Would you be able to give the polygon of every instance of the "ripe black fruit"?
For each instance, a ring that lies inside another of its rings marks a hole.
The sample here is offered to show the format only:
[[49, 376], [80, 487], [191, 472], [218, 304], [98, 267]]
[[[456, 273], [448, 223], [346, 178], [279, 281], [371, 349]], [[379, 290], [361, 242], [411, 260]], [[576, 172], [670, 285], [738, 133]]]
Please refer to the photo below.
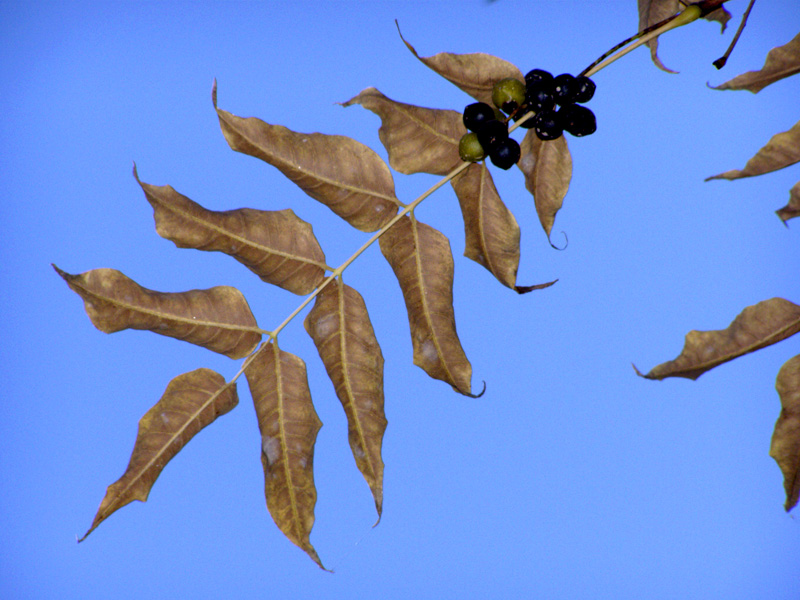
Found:
[[571, 103], [575, 93], [575, 79], [571, 74], [566, 73], [556, 76], [553, 81], [555, 102], [560, 105]]
[[546, 82], [553, 82], [553, 76], [551, 73], [541, 69], [535, 69], [530, 71], [526, 74], [525, 79], [526, 87], [529, 87], [535, 84]]
[[464, 134], [460, 140], [459, 145], [459, 153], [461, 160], [469, 162], [477, 162], [485, 158], [486, 154], [483, 147], [478, 140], [478, 136], [475, 132]]
[[525, 101], [526, 87], [522, 82], [514, 78], [505, 78], [495, 83], [492, 90], [492, 100], [495, 105], [508, 114], [512, 112]]
[[490, 154], [498, 142], [508, 139], [508, 127], [506, 123], [495, 120], [489, 120], [482, 125], [481, 129], [477, 133], [478, 139], [483, 148]]
[[573, 102], [582, 103], [588, 102], [594, 95], [596, 87], [593, 81], [587, 77], [583, 76], [579, 76], [574, 79], [573, 86]]
[[596, 131], [596, 121], [595, 116], [591, 110], [583, 106], [573, 104], [562, 107], [556, 114], [564, 130], [577, 137], [589, 135]]
[[563, 132], [563, 127], [560, 119], [556, 112], [552, 110], [546, 110], [537, 114], [534, 118], [534, 129], [538, 137], [543, 140], [554, 140], [561, 136]]
[[543, 110], [548, 110], [554, 108], [555, 103], [552, 82], [546, 82], [542, 81], [528, 86], [526, 94], [526, 100], [530, 108], [537, 113]]
[[482, 102], [478, 102], [466, 106], [462, 117], [464, 126], [469, 130], [475, 132], [479, 130], [485, 122], [496, 118], [494, 110], [490, 105]]
[[499, 142], [490, 154], [490, 159], [493, 164], [499, 168], [506, 170], [518, 162], [521, 153], [519, 144], [512, 138], [508, 138]]

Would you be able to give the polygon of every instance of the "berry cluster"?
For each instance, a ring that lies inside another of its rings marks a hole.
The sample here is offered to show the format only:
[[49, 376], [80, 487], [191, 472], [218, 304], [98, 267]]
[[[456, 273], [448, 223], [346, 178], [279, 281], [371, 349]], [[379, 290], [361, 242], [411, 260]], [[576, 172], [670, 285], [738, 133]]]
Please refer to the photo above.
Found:
[[[515, 121], [532, 111], [535, 115], [519, 125], [524, 128], [533, 128], [541, 140], [555, 140], [566, 131], [577, 137], [588, 135], [596, 131], [596, 120], [591, 110], [579, 105], [590, 100], [595, 93], [595, 85], [588, 77], [563, 74], [556, 77], [546, 71], [534, 69], [525, 76], [525, 84], [514, 78], [501, 79], [492, 88], [492, 100], [497, 109], [481, 101], [468, 105], [463, 112], [463, 122], [469, 132], [460, 139], [459, 153], [462, 160], [472, 162], [480, 161], [488, 155], [494, 165], [507, 170], [520, 159], [520, 148], [518, 143], [508, 135], [508, 120], [512, 117]], [[505, 117], [500, 110], [510, 116]]]

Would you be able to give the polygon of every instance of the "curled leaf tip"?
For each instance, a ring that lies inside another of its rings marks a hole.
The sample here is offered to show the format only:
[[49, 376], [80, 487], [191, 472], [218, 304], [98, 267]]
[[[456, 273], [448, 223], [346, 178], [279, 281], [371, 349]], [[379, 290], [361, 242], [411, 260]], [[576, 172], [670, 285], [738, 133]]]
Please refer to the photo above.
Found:
[[528, 293], [532, 291], [540, 289], [544, 289], [553, 285], [559, 280], [557, 279], [552, 281], [540, 284], [537, 284], [529, 286], [514, 286], [514, 290], [520, 295]]
[[647, 375], [643, 374], [636, 366], [634, 363], [631, 363], [631, 365], [637, 375], [643, 378], [647, 378]]
[[212, 86], [212, 103], [215, 109], [217, 108], [217, 82], [216, 78], [214, 78]]
[[458, 389], [457, 387], [453, 386], [453, 389], [460, 394], [472, 398], [479, 398], [483, 396], [486, 390], [486, 383], [487, 382], [483, 381], [483, 388], [480, 393], [476, 394], [469, 392], [465, 392]]
[[560, 232], [564, 235], [565, 239], [565, 245], [561, 248], [560, 248], [553, 244], [550, 238], [548, 236], [548, 242], [551, 246], [553, 249], [561, 251], [566, 249], [568, 246], [568, 239], [567, 235], [564, 231]]

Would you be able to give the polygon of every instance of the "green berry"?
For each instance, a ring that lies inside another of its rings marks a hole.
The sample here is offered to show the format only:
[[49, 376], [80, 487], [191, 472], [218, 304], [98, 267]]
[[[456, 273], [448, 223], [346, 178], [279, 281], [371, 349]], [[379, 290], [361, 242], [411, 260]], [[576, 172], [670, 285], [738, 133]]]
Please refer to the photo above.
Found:
[[463, 135], [459, 143], [459, 155], [462, 160], [468, 162], [477, 162], [481, 160], [485, 157], [485, 152], [483, 147], [478, 139], [478, 135], [473, 132]]
[[526, 87], [522, 82], [514, 78], [505, 78], [494, 84], [492, 91], [492, 100], [495, 105], [508, 114], [512, 112], [519, 106], [525, 102]]
[[493, 164], [499, 168], [506, 170], [518, 162], [521, 154], [519, 144], [512, 138], [507, 138], [496, 145], [490, 155], [490, 159]]
[[557, 116], [564, 130], [576, 137], [580, 137], [589, 135], [595, 132], [597, 127], [594, 113], [589, 109], [583, 106], [573, 104], [564, 106], [557, 112]]
[[495, 109], [486, 103], [478, 102], [466, 106], [464, 110], [462, 119], [465, 127], [470, 131], [477, 132], [485, 122], [491, 120], [495, 119]]

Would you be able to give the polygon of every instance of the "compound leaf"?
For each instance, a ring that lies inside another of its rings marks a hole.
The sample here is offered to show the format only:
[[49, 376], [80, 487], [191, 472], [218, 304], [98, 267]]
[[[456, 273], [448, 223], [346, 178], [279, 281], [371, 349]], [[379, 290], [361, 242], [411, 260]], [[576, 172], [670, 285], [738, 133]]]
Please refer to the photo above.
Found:
[[776, 389], [779, 395], [782, 408], [774, 430], [771, 442], [770, 455], [778, 464], [784, 476], [784, 484], [786, 495], [785, 510], [789, 511], [796, 505], [800, 496], [800, 354], [787, 361], [780, 369], [776, 381]]
[[483, 53], [458, 54], [446, 52], [442, 52], [429, 57], [421, 57], [412, 45], [403, 38], [401, 33], [401, 38], [407, 47], [421, 62], [477, 100], [492, 105], [491, 93], [493, 85], [501, 79], [512, 77], [522, 81], [524, 77], [520, 70], [513, 64], [497, 57]]
[[661, 380], [668, 377], [682, 377], [694, 380], [712, 368], [746, 354], [776, 343], [791, 336], [800, 331], [800, 306], [781, 298], [773, 298], [745, 308], [726, 329], [709, 331], [690, 331], [686, 336], [684, 348], [676, 359], [656, 366], [644, 376], [637, 370], [638, 374], [646, 378]]
[[380, 117], [382, 121], [378, 136], [388, 153], [391, 167], [402, 174], [424, 173], [446, 175], [461, 163], [458, 148], [460, 138], [466, 133], [461, 114], [453, 110], [433, 109], [397, 102], [388, 98], [375, 88], [367, 88], [342, 105], [346, 107], [355, 104], [360, 104]]
[[265, 493], [268, 510], [276, 524], [288, 539], [307, 553], [320, 567], [324, 568], [309, 538], [314, 522], [314, 512], [317, 496], [313, 474], [314, 447], [317, 434], [322, 425], [312, 404], [304, 362], [298, 357], [279, 349], [276, 342], [270, 341], [262, 346], [246, 368], [245, 373], [254, 403], [262, 440], [261, 460], [265, 476]]
[[153, 291], [141, 286], [117, 270], [102, 268], [89, 271], [79, 275], [71, 275], [53, 265], [54, 269], [84, 301], [86, 311], [95, 327], [108, 334], [126, 329], [148, 330], [195, 344], [235, 359], [242, 358], [251, 352], [261, 339], [261, 332], [245, 298], [238, 289], [227, 286], [219, 286], [204, 290], [194, 290], [177, 293], [168, 293]]
[[790, 130], [774, 135], [765, 146], [760, 149], [746, 164], [743, 170], [731, 170], [706, 178], [706, 181], [717, 179], [725, 179], [732, 180], [764, 174], [784, 168], [800, 161], [800, 120]]
[[324, 254], [313, 232], [311, 225], [297, 217], [291, 209], [276, 211], [263, 211], [246, 208], [226, 211], [210, 211], [180, 193], [170, 186], [155, 186], [140, 181], [134, 167], [134, 175], [154, 210], [156, 229], [159, 235], [174, 242], [178, 247], [226, 253], [247, 267], [264, 281], [300, 295], [308, 295], [323, 281], [326, 268]]
[[462, 394], [471, 395], [471, 366], [460, 343], [456, 331], [452, 292], [454, 268], [449, 242], [445, 236], [435, 229], [420, 222], [413, 216], [403, 217], [380, 238], [381, 251], [391, 266], [399, 282], [407, 309], [414, 353], [414, 364], [422, 368], [431, 377], [447, 382]]
[[718, 90], [748, 90], [755, 93], [775, 82], [790, 76], [800, 73], [800, 33], [789, 42], [782, 46], [774, 48], [768, 52], [764, 65], [761, 70], [746, 72], [718, 86], [712, 88]]
[[786, 206], [776, 211], [779, 217], [785, 222], [800, 215], [800, 182], [798, 182], [790, 189], [790, 199]]
[[382, 442], [387, 423], [384, 411], [383, 372], [384, 360], [362, 297], [354, 288], [333, 280], [316, 298], [314, 306], [304, 321], [305, 329], [313, 340], [347, 416], [349, 443], [358, 468], [371, 489], [379, 519], [382, 512], [384, 464], [381, 455]]
[[152, 487], [166, 465], [195, 435], [222, 415], [233, 409], [239, 403], [235, 383], [227, 384], [221, 375], [209, 369], [198, 369], [178, 376], [171, 380], [160, 400], [141, 418], [133, 451], [127, 468], [123, 476], [108, 488], [90, 528], [79, 541], [83, 540], [102, 522], [117, 510], [135, 500], [145, 502]]
[[272, 125], [256, 118], [241, 118], [217, 107], [216, 81], [211, 95], [223, 134], [232, 149], [260, 159], [274, 166], [310, 196], [324, 204], [354, 227], [362, 231], [375, 231], [387, 223], [397, 212], [399, 203], [395, 195], [393, 178], [386, 164], [372, 149], [348, 137], [316, 133], [306, 134], [295, 132], [279, 125]]
[[572, 172], [572, 160], [566, 140], [564, 136], [552, 141], [541, 141], [533, 131], [529, 129], [521, 144], [521, 157], [517, 165], [525, 176], [526, 187], [533, 196], [538, 216], [549, 239], [556, 215], [562, 205], [570, 184]]

